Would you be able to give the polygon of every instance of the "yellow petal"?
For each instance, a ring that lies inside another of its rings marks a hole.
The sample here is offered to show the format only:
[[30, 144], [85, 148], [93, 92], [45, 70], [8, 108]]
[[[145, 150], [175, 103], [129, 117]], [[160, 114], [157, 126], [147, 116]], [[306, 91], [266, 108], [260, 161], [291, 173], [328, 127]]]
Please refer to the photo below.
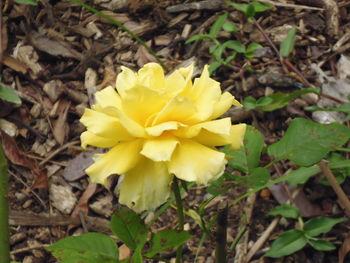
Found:
[[180, 68], [176, 70], [167, 76], [165, 80], [165, 84], [166, 94], [171, 98], [172, 98], [177, 95], [185, 89], [189, 89], [192, 85], [192, 81], [191, 79], [193, 71], [193, 64], [192, 64], [187, 67], [183, 68]]
[[243, 142], [246, 126], [245, 124], [237, 124], [239, 125], [234, 125], [230, 126], [230, 131], [229, 135], [223, 134], [214, 133], [204, 129], [196, 136], [191, 139], [195, 140], [200, 143], [207, 146], [218, 146], [231, 145], [230, 149], [233, 150], [238, 150], [243, 144]]
[[237, 105], [237, 102], [232, 95], [228, 92], [224, 92], [220, 97], [219, 101], [214, 105], [214, 109], [211, 117], [209, 118], [211, 119], [215, 119], [219, 117], [225, 113], [227, 111], [228, 111], [233, 104]]
[[165, 82], [165, 86], [166, 94], [164, 95], [168, 95], [170, 99], [177, 95], [185, 88], [186, 84], [186, 80], [179, 70], [176, 70], [168, 76], [166, 77]]
[[97, 104], [99, 104], [104, 107], [115, 107], [119, 109], [121, 109], [121, 100], [119, 95], [113, 87], [109, 86], [97, 92], [96, 91], [95, 96]]
[[207, 64], [204, 68], [200, 77], [195, 79], [193, 86], [185, 89], [181, 94], [181, 96], [188, 98], [196, 105], [197, 109], [196, 117], [199, 121], [203, 121], [208, 120], [213, 113], [214, 109], [214, 105], [219, 101], [221, 93], [220, 83], [209, 77], [208, 65]]
[[165, 80], [163, 68], [158, 64], [156, 63], [149, 63], [145, 65], [138, 71], [138, 73], [139, 83], [148, 88], [156, 90], [160, 90], [164, 88]]
[[154, 139], [146, 140], [144, 144], [142, 149], [141, 154], [156, 162], [165, 161], [169, 161], [175, 149], [177, 144], [179, 143], [177, 139], [174, 137], [168, 135], [164, 135]]
[[192, 138], [198, 136], [199, 136], [203, 129], [211, 133], [225, 135], [230, 135], [231, 122], [231, 118], [224, 118], [222, 119], [205, 122], [186, 127], [182, 127], [177, 130], [172, 132], [173, 135], [183, 138]]
[[180, 68], [178, 70], [185, 78], [189, 78], [187, 77], [191, 78], [193, 74], [194, 67], [194, 63], [191, 63], [189, 66]]
[[171, 122], [166, 122], [159, 124], [158, 125], [146, 128], [146, 132], [151, 136], [160, 136], [164, 131], [171, 130], [175, 130], [179, 128], [177, 127], [183, 126], [185, 126], [179, 123], [174, 121], [169, 121]]
[[135, 87], [126, 91], [123, 98], [122, 103], [123, 112], [131, 118], [143, 126], [145, 125], [149, 117], [160, 111], [164, 107], [167, 102], [167, 98], [162, 93], [162, 91], [155, 90], [144, 86], [136, 85]]
[[226, 163], [225, 154], [216, 150], [209, 148], [198, 143], [194, 141], [182, 139], [177, 147], [172, 156], [171, 161], [168, 162], [168, 166], [169, 172], [173, 174], [177, 177], [183, 180], [188, 181], [194, 181], [200, 184], [206, 184], [210, 180], [215, 179], [223, 173]]
[[85, 109], [84, 114], [79, 121], [87, 127], [88, 131], [98, 136], [117, 140], [118, 141], [122, 141], [129, 140], [133, 138], [121, 124], [117, 118], [107, 114], [93, 110], [89, 109]]
[[105, 184], [107, 178], [112, 174], [123, 174], [127, 172], [133, 168], [140, 160], [141, 156], [140, 151], [142, 147], [142, 140], [135, 140], [133, 141], [120, 143], [113, 147], [111, 150], [104, 154], [95, 155], [95, 163], [86, 169], [86, 173], [90, 176], [92, 183], [96, 183]]
[[246, 124], [238, 124], [236, 125], [232, 125], [231, 130], [231, 147], [229, 147], [233, 150], [238, 150], [243, 144], [244, 137], [246, 129]]
[[85, 149], [87, 145], [91, 145], [92, 146], [105, 148], [108, 147], [112, 147], [118, 143], [118, 142], [117, 138], [113, 138], [103, 137], [96, 135], [93, 133], [89, 131], [86, 131], [82, 133], [80, 137], [83, 149], [84, 147]]
[[119, 94], [122, 98], [124, 95], [126, 90], [128, 90], [134, 87], [137, 83], [137, 74], [133, 71], [126, 67], [122, 66], [121, 68], [122, 72], [118, 74], [116, 81], [116, 87]]
[[181, 123], [184, 124], [192, 123], [195, 121], [193, 117], [196, 113], [196, 108], [194, 104], [188, 99], [177, 96], [172, 99], [169, 102], [157, 115], [154, 120], [152, 124], [154, 126], [161, 123], [166, 122], [176, 121]]
[[119, 203], [126, 205], [130, 208], [137, 212], [142, 212], [142, 211], [156, 208], [166, 201], [170, 193], [170, 186], [172, 179], [172, 175], [170, 175], [165, 164], [161, 162], [154, 162], [144, 157], [141, 162], [133, 169], [126, 173], [121, 184], [120, 189]]
[[144, 127], [131, 118], [126, 114], [122, 111], [116, 108], [112, 108], [110, 107], [104, 109], [108, 109], [114, 112], [115, 115], [117, 116], [120, 123], [130, 135], [135, 136], [133, 137], [143, 138], [147, 137], [147, 135]]

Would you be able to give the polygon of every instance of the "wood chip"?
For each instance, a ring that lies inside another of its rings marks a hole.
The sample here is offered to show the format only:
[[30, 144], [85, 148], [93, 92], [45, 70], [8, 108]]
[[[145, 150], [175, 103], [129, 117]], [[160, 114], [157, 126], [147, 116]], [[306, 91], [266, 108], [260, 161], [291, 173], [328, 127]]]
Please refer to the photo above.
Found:
[[[44, 214], [37, 214], [19, 211], [15, 211], [11, 210], [10, 213], [10, 217], [9, 221], [10, 225], [19, 226], [55, 226], [80, 225], [81, 223], [79, 218], [74, 218], [65, 216]], [[93, 231], [105, 233], [110, 234], [111, 232], [109, 225], [111, 221], [104, 219], [98, 217], [86, 216], [85, 219], [89, 229]]]
[[96, 87], [97, 79], [97, 75], [96, 71], [91, 68], [88, 68], [85, 73], [85, 77], [84, 86], [87, 91], [88, 96], [88, 100], [91, 107], [93, 105], [96, 103], [95, 98], [94, 96], [97, 90], [97, 85]]
[[23, 63], [29, 68], [30, 68], [33, 74], [33, 78], [37, 78], [38, 74], [43, 71], [43, 68], [38, 61], [39, 58], [38, 55], [32, 46], [23, 46], [20, 42], [19, 44], [15, 50], [14, 55], [19, 61]]
[[53, 56], [59, 56], [78, 59], [78, 60], [82, 60], [84, 56], [79, 52], [75, 50], [66, 42], [53, 40], [44, 35], [42, 35], [34, 31], [32, 31], [29, 35], [30, 42], [38, 49]]
[[77, 201], [77, 199], [69, 185], [61, 185], [51, 184], [49, 189], [50, 195], [50, 199], [54, 207], [64, 214], [68, 214], [67, 215], [71, 213]]
[[69, 130], [69, 126], [66, 121], [69, 108], [71, 104], [71, 102], [67, 100], [62, 100], [61, 99], [59, 108], [60, 108], [59, 112], [61, 112], [61, 113], [56, 121], [53, 121], [53, 133], [54, 137], [59, 144], [63, 145], [66, 140], [68, 136]]
[[3, 64], [12, 69], [23, 74], [26, 74], [28, 70], [28, 66], [19, 60], [11, 56], [5, 54], [3, 57]]

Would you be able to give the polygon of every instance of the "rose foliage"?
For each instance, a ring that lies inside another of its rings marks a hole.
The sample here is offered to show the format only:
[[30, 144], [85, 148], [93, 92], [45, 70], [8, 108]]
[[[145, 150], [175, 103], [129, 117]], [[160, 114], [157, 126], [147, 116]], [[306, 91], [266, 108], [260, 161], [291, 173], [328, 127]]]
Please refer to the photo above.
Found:
[[95, 97], [97, 103], [85, 111], [80, 121], [88, 128], [81, 136], [82, 147], [89, 145], [97, 147], [110, 148], [108, 152], [94, 155], [94, 163], [86, 171], [92, 182], [105, 184], [108, 177], [112, 174], [118, 174], [123, 176], [120, 186], [119, 202], [138, 212], [155, 208], [165, 202], [169, 196], [171, 183], [174, 176], [184, 181], [194, 181], [199, 184], [205, 184], [210, 180], [218, 178], [223, 173], [226, 162], [225, 154], [217, 150], [216, 146], [231, 145], [232, 150], [239, 149], [242, 143], [245, 131], [245, 124], [232, 125], [230, 118], [217, 119], [233, 105], [240, 106], [239, 102], [228, 92], [221, 93], [220, 83], [209, 77], [209, 73], [206, 65], [200, 77], [192, 81], [193, 65], [176, 70], [166, 77], [161, 66], [155, 63], [148, 63], [136, 73], [124, 66], [116, 81], [116, 90], [112, 87], [108, 87], [96, 93]]

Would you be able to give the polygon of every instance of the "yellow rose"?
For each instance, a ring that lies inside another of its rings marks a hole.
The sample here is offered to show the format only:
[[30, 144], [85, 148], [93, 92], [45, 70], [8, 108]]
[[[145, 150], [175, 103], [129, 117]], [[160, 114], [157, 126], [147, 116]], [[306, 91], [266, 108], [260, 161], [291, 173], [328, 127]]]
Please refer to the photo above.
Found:
[[186, 68], [181, 68], [166, 77], [161, 66], [155, 63], [148, 63], [136, 73], [126, 67], [122, 67], [122, 71], [118, 76], [116, 82], [116, 89], [108, 87], [96, 93], [95, 97], [97, 102], [91, 109], [86, 109], [80, 121], [87, 127], [87, 131], [83, 132], [81, 136], [82, 146], [110, 147], [107, 153], [94, 155], [94, 163], [86, 171], [92, 182], [104, 184], [110, 174], [118, 174], [123, 175], [123, 180], [120, 186], [119, 202], [138, 212], [155, 208], [166, 201], [170, 193], [170, 185], [174, 176], [185, 181], [194, 181], [202, 185], [223, 174], [226, 163], [225, 154], [219, 151], [215, 147], [230, 144], [234, 150], [241, 146], [246, 128], [245, 124], [232, 125], [230, 118], [214, 120], [223, 114], [233, 105], [241, 106], [239, 102], [228, 92], [222, 93], [218, 82], [210, 78], [206, 65], [200, 77], [192, 81], [193, 64]]

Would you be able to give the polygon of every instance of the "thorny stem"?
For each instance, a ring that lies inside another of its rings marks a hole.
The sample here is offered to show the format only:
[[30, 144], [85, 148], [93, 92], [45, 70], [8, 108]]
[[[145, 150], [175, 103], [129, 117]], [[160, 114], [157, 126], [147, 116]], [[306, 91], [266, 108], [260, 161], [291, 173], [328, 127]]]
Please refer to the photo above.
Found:
[[9, 233], [9, 216], [8, 199], [7, 194], [8, 196], [8, 182], [7, 167], [7, 163], [1, 144], [0, 145], [0, 263], [10, 263], [10, 256]]
[[[178, 180], [175, 176], [172, 185], [172, 190], [173, 190], [176, 202], [178, 219], [178, 229], [179, 231], [183, 231], [184, 229], [184, 220], [183, 205], [182, 201], [179, 187], [178, 182]], [[176, 263], [181, 263], [182, 261], [182, 256], [183, 246], [181, 245], [179, 246], [178, 247], [176, 253]]]
[[329, 167], [328, 166], [328, 162], [324, 160], [323, 160], [318, 164], [321, 169], [329, 182], [331, 186], [337, 195], [341, 204], [345, 210], [346, 213], [349, 218], [350, 216], [350, 202], [348, 198], [340, 186]]
[[227, 221], [228, 207], [228, 203], [225, 201], [219, 204], [217, 222], [216, 244], [216, 249], [215, 253], [216, 257], [216, 263], [225, 263], [226, 261], [226, 256], [227, 230]]

